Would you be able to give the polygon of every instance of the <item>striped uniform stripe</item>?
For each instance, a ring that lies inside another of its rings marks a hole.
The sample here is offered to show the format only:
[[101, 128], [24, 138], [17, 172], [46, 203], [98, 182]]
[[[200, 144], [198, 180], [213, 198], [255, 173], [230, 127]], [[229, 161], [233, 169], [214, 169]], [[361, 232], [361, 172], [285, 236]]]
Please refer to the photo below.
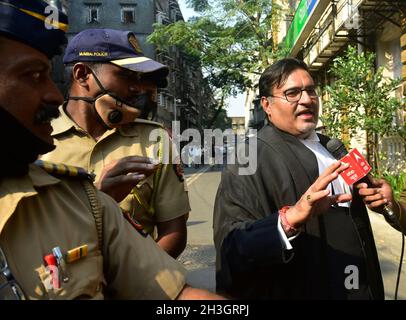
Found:
[[88, 179], [92, 181], [94, 180], [94, 176], [86, 171], [85, 169], [78, 167], [65, 165], [63, 164], [58, 164], [45, 161], [41, 160], [38, 160], [34, 163], [49, 173], [61, 176], [66, 176], [82, 178]]
[[49, 18], [42, 15], [32, 11], [20, 8], [19, 10], [29, 15], [47, 23], [47, 24], [51, 25], [56, 28], [59, 29], [64, 30], [62, 31], [67, 32], [68, 28], [68, 25], [64, 23], [56, 21], [53, 19], [47, 19]]
[[125, 65], [141, 63], [144, 62], [149, 61], [152, 59], [145, 57], [138, 57], [134, 58], [130, 58], [117, 60], [109, 61], [112, 63], [121, 66]]

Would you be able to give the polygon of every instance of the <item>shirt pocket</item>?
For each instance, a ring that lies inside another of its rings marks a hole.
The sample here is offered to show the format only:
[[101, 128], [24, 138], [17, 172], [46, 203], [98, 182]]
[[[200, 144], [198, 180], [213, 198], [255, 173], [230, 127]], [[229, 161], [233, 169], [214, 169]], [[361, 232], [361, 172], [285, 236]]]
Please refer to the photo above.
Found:
[[[62, 299], [103, 299], [103, 289], [106, 283], [103, 272], [103, 258], [99, 251], [91, 252], [85, 257], [71, 263], [67, 263], [64, 272], [69, 279], [66, 283], [62, 281], [62, 277], [61, 273], [59, 277], [60, 288], [53, 288], [51, 279], [52, 279], [51, 273], [44, 267], [39, 273], [40, 278], [44, 288], [48, 295], [49, 299], [53, 300]], [[58, 273], [62, 272], [61, 268], [58, 268]]]

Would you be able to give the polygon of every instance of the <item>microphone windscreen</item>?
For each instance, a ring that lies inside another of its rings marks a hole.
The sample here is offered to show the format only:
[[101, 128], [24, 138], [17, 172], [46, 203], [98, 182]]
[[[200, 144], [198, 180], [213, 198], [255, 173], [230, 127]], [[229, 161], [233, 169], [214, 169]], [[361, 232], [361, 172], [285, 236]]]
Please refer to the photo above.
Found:
[[333, 155], [335, 159], [339, 160], [341, 159], [348, 153], [346, 148], [344, 144], [338, 139], [334, 139], [336, 138], [329, 140], [326, 146], [327, 150]]

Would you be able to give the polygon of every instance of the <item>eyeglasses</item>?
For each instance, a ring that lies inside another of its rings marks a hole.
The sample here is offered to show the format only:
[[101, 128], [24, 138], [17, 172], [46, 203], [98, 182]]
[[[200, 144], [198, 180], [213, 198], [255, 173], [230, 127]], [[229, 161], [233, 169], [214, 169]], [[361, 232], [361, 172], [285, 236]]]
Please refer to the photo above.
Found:
[[304, 89], [296, 88], [292, 88], [287, 90], [283, 92], [284, 97], [277, 96], [271, 95], [269, 96], [272, 97], [279, 98], [287, 100], [289, 102], [297, 102], [301, 99], [303, 90], [304, 91], [306, 91], [310, 98], [317, 98], [320, 96], [319, 95], [316, 88], [312, 87], [302, 88]]
[[21, 288], [15, 280], [10, 270], [4, 253], [0, 247], [0, 300], [27, 300]]

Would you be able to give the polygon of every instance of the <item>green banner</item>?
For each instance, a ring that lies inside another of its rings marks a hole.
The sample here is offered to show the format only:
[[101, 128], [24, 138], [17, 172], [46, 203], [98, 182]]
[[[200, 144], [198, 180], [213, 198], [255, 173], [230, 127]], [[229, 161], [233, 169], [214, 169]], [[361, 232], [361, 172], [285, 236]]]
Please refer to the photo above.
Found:
[[294, 18], [288, 30], [285, 41], [286, 46], [289, 50], [293, 47], [297, 40], [300, 34], [307, 22], [316, 5], [319, 0], [302, 0], [299, 4], [294, 16]]

